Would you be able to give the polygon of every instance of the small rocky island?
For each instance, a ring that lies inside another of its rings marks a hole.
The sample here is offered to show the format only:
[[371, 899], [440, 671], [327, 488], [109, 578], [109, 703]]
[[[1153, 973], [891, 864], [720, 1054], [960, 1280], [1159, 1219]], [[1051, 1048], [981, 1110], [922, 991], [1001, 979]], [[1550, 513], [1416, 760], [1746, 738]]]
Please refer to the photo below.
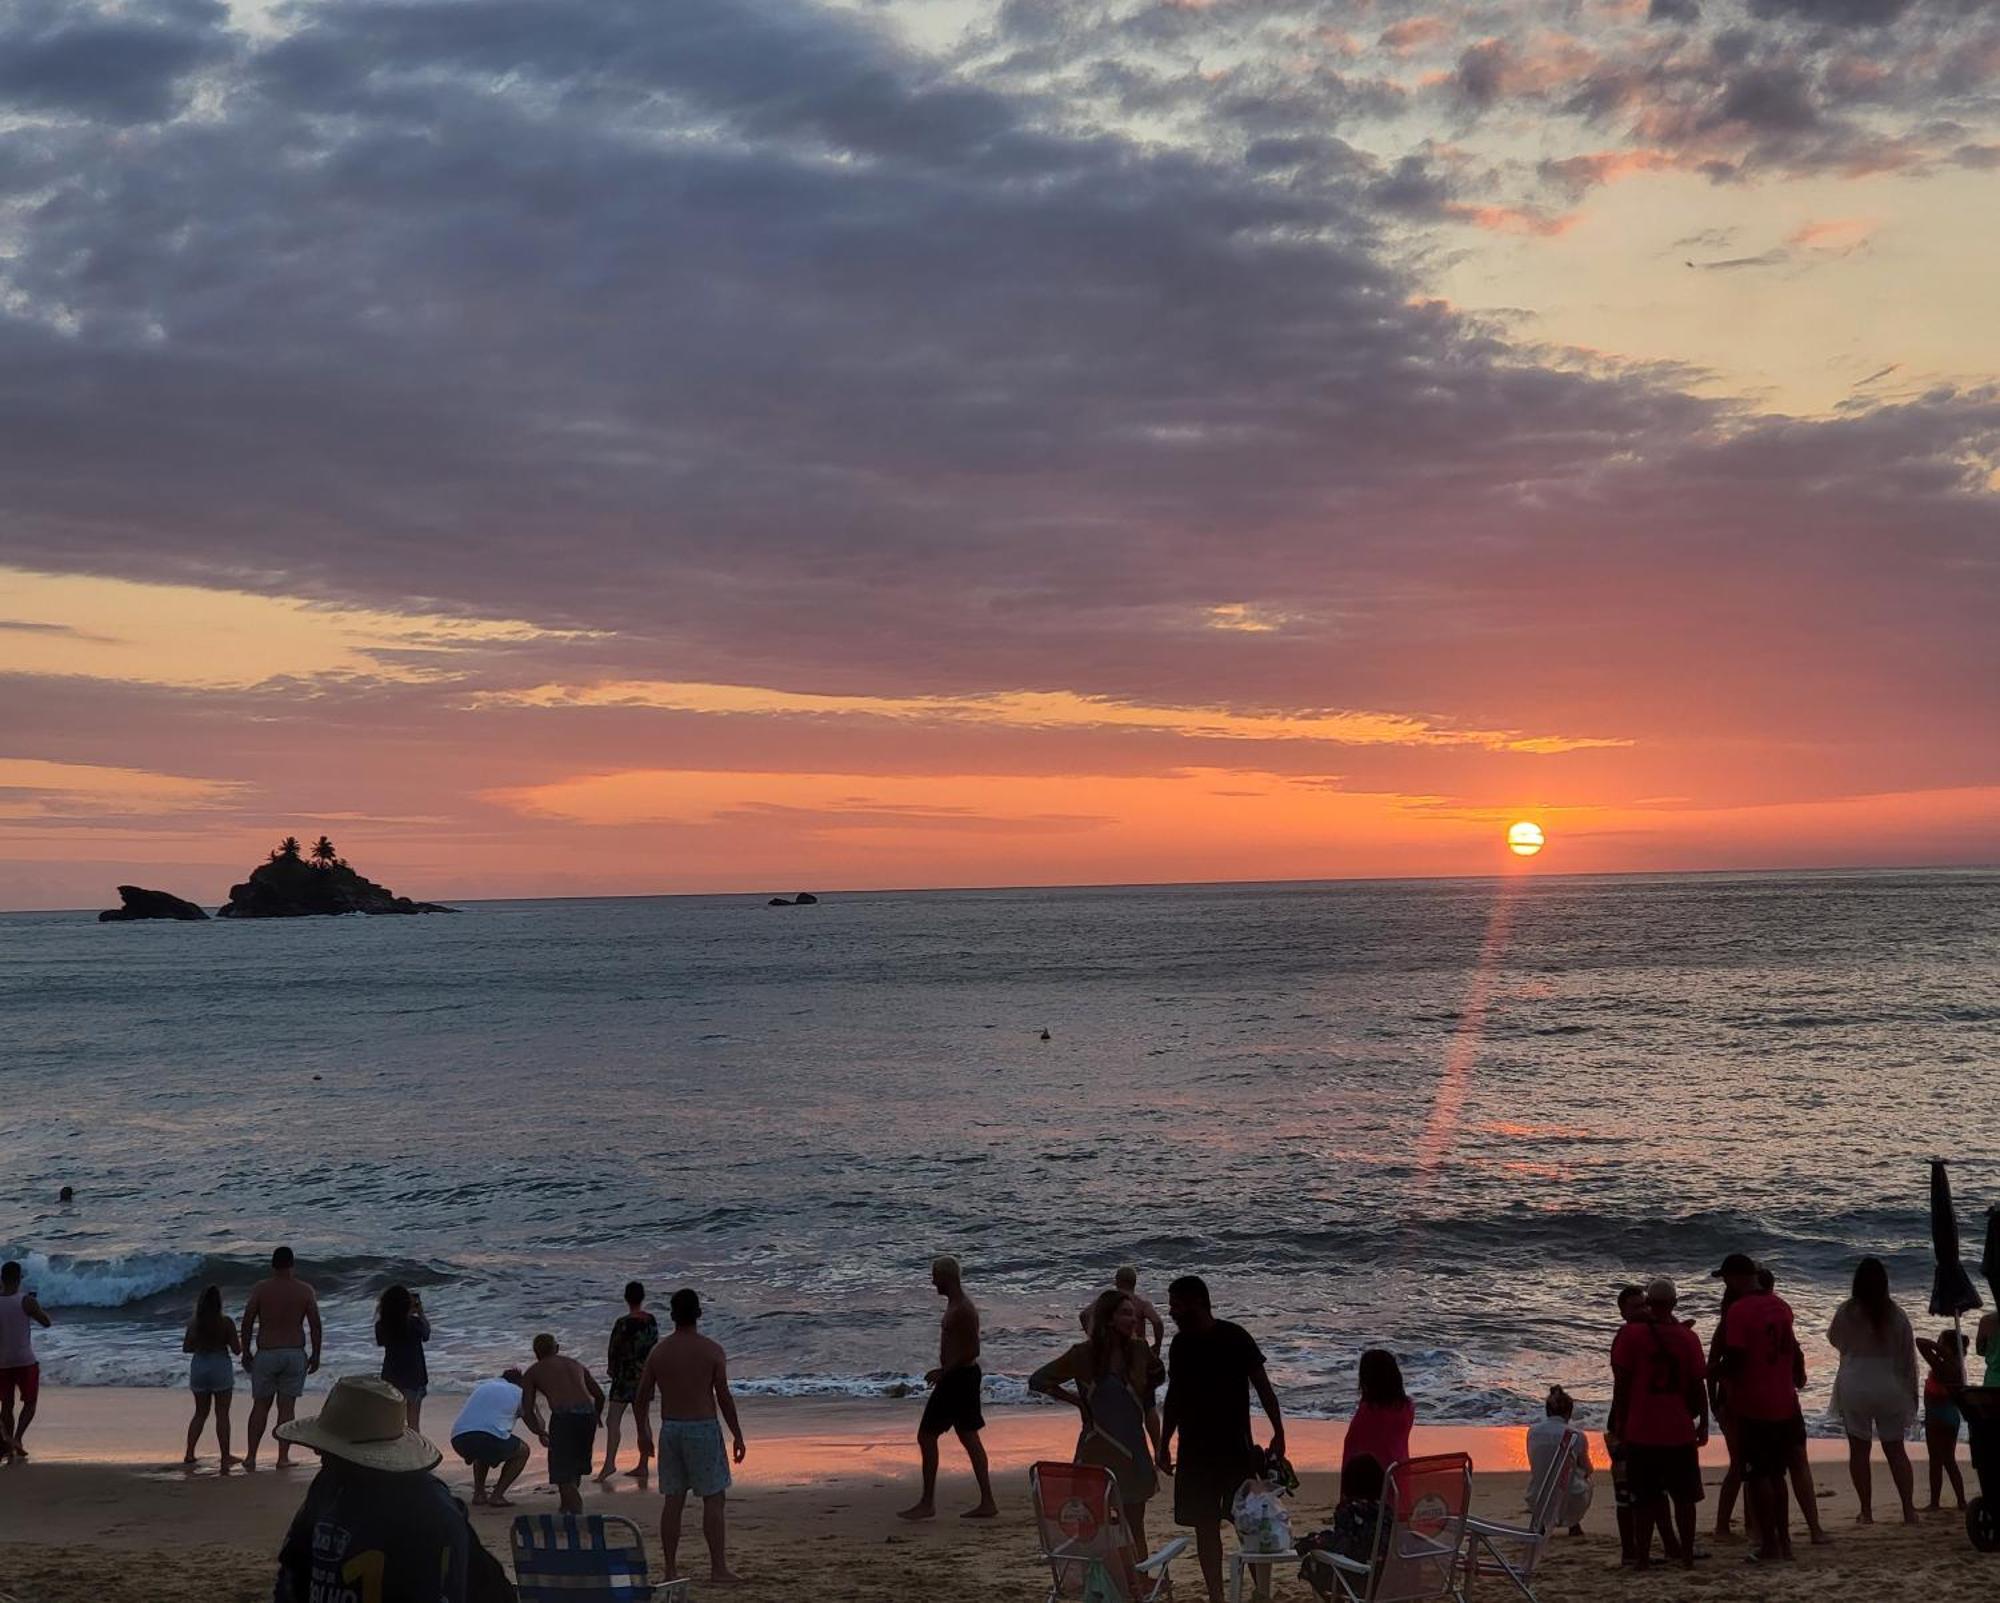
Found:
[[808, 892], [799, 892], [794, 900], [781, 897], [771, 897], [765, 905], [774, 907], [783, 906], [793, 906], [816, 905], [819, 899], [816, 895]]
[[274, 918], [355, 914], [390, 914], [447, 913], [455, 909], [396, 895], [353, 870], [338, 854], [330, 840], [323, 834], [309, 851], [288, 835], [246, 881], [231, 888], [228, 903], [218, 910], [218, 918]]
[[119, 908], [102, 911], [98, 916], [100, 922], [114, 922], [153, 919], [185, 920], [206, 920], [209, 916], [200, 906], [167, 892], [128, 885], [117, 886], [122, 904]]

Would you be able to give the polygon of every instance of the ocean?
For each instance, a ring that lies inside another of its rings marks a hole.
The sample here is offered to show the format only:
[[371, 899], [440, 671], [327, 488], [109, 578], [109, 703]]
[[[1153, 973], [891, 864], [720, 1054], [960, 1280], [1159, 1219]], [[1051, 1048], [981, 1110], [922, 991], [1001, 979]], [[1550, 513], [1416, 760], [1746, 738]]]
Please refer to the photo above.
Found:
[[1197, 1271], [1262, 1344], [1289, 1409], [1344, 1414], [1360, 1348], [1390, 1346], [1431, 1422], [1522, 1420], [1559, 1381], [1601, 1419], [1616, 1286], [1658, 1271], [1679, 1278], [1685, 1314], [1711, 1328], [1720, 1256], [1742, 1248], [1773, 1264], [1809, 1344], [1815, 1409], [1832, 1375], [1819, 1336], [1861, 1253], [1881, 1254], [1921, 1331], [1930, 1277], [1926, 1161], [1950, 1157], [1971, 1260], [2000, 1184], [2000, 872], [1496, 879], [1492, 880], [831, 895], [815, 907], [767, 908], [759, 896], [473, 903], [454, 917], [100, 925], [75, 913], [0, 916], [0, 1240], [59, 1321], [40, 1341], [52, 1383], [183, 1385], [179, 1333], [199, 1288], [220, 1282], [234, 1312], [275, 1242], [291, 1243], [326, 1306], [329, 1372], [372, 1369], [371, 1300], [392, 1280], [420, 1288], [434, 1325], [433, 1384], [466, 1383], [520, 1357], [539, 1330], [596, 1359], [627, 1279], [699, 1287], [743, 1393], [880, 1396], [911, 1385], [935, 1358], [931, 1256], [956, 1252], [985, 1314], [989, 1398], [1021, 1399], [1024, 1376], [1075, 1338], [1077, 1309], [1126, 1261], [1160, 1302], [1173, 1275]]

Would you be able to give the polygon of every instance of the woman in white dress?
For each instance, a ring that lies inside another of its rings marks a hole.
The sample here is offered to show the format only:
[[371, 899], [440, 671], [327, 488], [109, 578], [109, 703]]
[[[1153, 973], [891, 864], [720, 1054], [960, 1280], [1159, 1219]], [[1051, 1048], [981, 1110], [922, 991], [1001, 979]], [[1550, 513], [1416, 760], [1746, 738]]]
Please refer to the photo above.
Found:
[[1859, 1502], [1858, 1523], [1873, 1523], [1870, 1438], [1879, 1440], [1902, 1504], [1905, 1523], [1919, 1522], [1913, 1499], [1914, 1478], [1905, 1443], [1918, 1415], [1920, 1369], [1911, 1322], [1891, 1298], [1887, 1270], [1879, 1259], [1863, 1258], [1854, 1275], [1852, 1296], [1835, 1312], [1827, 1338], [1840, 1356], [1831, 1405], [1848, 1438], [1850, 1472]]

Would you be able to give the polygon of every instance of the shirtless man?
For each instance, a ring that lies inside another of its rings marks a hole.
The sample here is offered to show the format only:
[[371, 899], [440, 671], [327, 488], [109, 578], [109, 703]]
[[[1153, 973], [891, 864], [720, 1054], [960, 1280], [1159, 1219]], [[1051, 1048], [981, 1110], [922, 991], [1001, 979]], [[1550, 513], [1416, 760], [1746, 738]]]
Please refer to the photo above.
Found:
[[664, 1500], [659, 1529], [667, 1581], [677, 1579], [677, 1554], [686, 1500], [690, 1491], [702, 1499], [702, 1531], [709, 1551], [712, 1583], [734, 1583], [738, 1578], [727, 1568], [725, 1502], [732, 1475], [724, 1453], [718, 1411], [733, 1435], [733, 1462], [742, 1463], [747, 1449], [727, 1379], [725, 1350], [697, 1329], [701, 1308], [697, 1292], [684, 1288], [674, 1293], [669, 1304], [674, 1332], [651, 1349], [642, 1371], [634, 1406], [643, 1431], [657, 1390], [662, 1416], [657, 1441], [657, 1469]]
[[923, 1477], [921, 1499], [898, 1516], [909, 1521], [926, 1520], [935, 1517], [935, 1489], [939, 1466], [939, 1441], [947, 1430], [954, 1432], [967, 1453], [980, 1493], [980, 1502], [961, 1517], [977, 1519], [997, 1518], [998, 1510], [992, 1492], [987, 1456], [982, 1441], [981, 1385], [979, 1319], [977, 1309], [963, 1288], [961, 1266], [955, 1258], [942, 1255], [932, 1264], [932, 1284], [948, 1305], [942, 1317], [938, 1367], [927, 1374], [926, 1381], [932, 1388], [918, 1431]]
[[[1113, 1288], [1130, 1297], [1135, 1305], [1147, 1337], [1151, 1353], [1156, 1357], [1160, 1354], [1165, 1338], [1165, 1324], [1156, 1306], [1137, 1291], [1137, 1269], [1131, 1266], [1122, 1266], [1114, 1273]], [[1080, 1323], [1086, 1334], [1090, 1334], [1090, 1319], [1097, 1300], [1094, 1296], [1080, 1311]]]
[[[279, 1424], [290, 1422], [307, 1378], [319, 1369], [323, 1335], [321, 1317], [313, 1287], [296, 1277], [294, 1253], [282, 1245], [271, 1254], [272, 1275], [255, 1286], [247, 1301], [241, 1323], [242, 1366], [251, 1379], [253, 1401], [247, 1425], [247, 1448], [241, 1467], [247, 1472], [255, 1470], [257, 1453], [275, 1399]], [[275, 1462], [280, 1469], [290, 1464], [290, 1445], [280, 1439]]]
[[534, 1338], [535, 1361], [525, 1372], [522, 1382], [522, 1416], [533, 1419], [537, 1396], [546, 1400], [549, 1408], [546, 1439], [550, 1480], [557, 1488], [562, 1512], [581, 1513], [580, 1483], [589, 1473], [593, 1462], [595, 1438], [607, 1398], [585, 1365], [562, 1354], [554, 1336], [542, 1333]]

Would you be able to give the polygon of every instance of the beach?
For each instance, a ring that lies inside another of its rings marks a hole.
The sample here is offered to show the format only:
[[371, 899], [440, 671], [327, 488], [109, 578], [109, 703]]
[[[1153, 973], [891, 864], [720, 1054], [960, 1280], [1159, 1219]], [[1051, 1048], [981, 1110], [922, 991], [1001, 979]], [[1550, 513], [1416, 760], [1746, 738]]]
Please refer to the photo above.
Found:
[[[973, 1491], [947, 1443], [938, 1521], [914, 1528], [894, 1518], [912, 1494], [914, 1406], [765, 1399], [743, 1408], [751, 1448], [730, 1499], [732, 1561], [746, 1583], [727, 1594], [751, 1603], [953, 1598], [969, 1603], [1038, 1603], [1046, 1588], [1027, 1501], [1026, 1466], [1040, 1456], [1067, 1458], [1072, 1439], [1067, 1413], [1051, 1408], [992, 1408], [988, 1437], [1003, 1514], [979, 1524], [956, 1518]], [[287, 1472], [217, 1478], [211, 1441], [202, 1471], [188, 1475], [176, 1463], [186, 1399], [164, 1390], [50, 1389], [31, 1464], [0, 1467], [0, 1594], [19, 1603], [262, 1603], [270, 1594], [274, 1554], [311, 1473], [311, 1458]], [[1797, 1565], [1777, 1571], [1746, 1565], [1741, 1541], [1718, 1544], [1692, 1575], [1619, 1575], [1609, 1487], [1602, 1481], [1582, 1539], [1558, 1538], [1536, 1590], [1548, 1602], [1701, 1596], [1719, 1603], [1866, 1595], [1887, 1603], [1976, 1594], [2000, 1576], [2000, 1559], [1974, 1552], [1955, 1513], [1927, 1516], [1919, 1526], [1854, 1527], [1854, 1497], [1836, 1444], [1816, 1444], [1815, 1473], [1832, 1548], [1800, 1547]], [[1418, 1428], [1417, 1451], [1470, 1451], [1475, 1461], [1475, 1512], [1498, 1520], [1517, 1516], [1526, 1486], [1519, 1429]], [[1294, 1530], [1315, 1528], [1332, 1508], [1340, 1426], [1303, 1420], [1291, 1428], [1291, 1453], [1305, 1474], [1291, 1506]], [[632, 1518], [657, 1556], [658, 1497], [624, 1482], [586, 1492], [586, 1511]], [[539, 1454], [516, 1494], [520, 1511], [554, 1511]], [[510, 1511], [473, 1510], [475, 1527], [489, 1551], [505, 1555]], [[681, 1558], [698, 1577], [705, 1558], [690, 1514]], [[1192, 1558], [1174, 1566], [1180, 1596], [1200, 1595]], [[425, 1414], [447, 1426], [458, 1399], [434, 1397]], [[463, 1496], [470, 1475], [450, 1457], [440, 1473]], [[1281, 1574], [1276, 1597], [1309, 1599], [1303, 1583]], [[1895, 1508], [1885, 1473], [1877, 1473], [1877, 1510]], [[1154, 1503], [1155, 1543], [1168, 1534], [1165, 1502]], [[1710, 1496], [1721, 1471], [1713, 1449], [1704, 1457]]]

